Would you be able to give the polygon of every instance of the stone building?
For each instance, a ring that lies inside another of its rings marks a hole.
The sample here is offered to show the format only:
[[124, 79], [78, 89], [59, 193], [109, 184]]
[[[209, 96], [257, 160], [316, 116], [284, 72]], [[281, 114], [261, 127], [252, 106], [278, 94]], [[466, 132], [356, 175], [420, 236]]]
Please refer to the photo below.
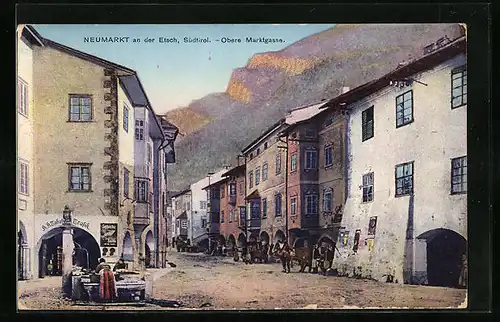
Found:
[[[173, 226], [172, 224], [173, 233], [172, 237], [176, 240], [182, 240], [187, 242], [188, 238], [188, 219], [191, 218], [191, 190], [188, 188], [172, 196], [172, 218]], [[171, 246], [175, 247], [175, 244]]]
[[[221, 215], [221, 233], [224, 237], [226, 246], [230, 249], [237, 247], [237, 240], [246, 240], [245, 233], [245, 218], [246, 214], [245, 199], [245, 163], [234, 167], [223, 174], [222, 177], [228, 179], [225, 183], [225, 188], [226, 202], [223, 203], [224, 210], [227, 215], [223, 223]], [[243, 220], [241, 220], [241, 214], [243, 214]]]
[[287, 234], [286, 225], [286, 189], [285, 185], [286, 171], [286, 142], [281, 141], [279, 136], [280, 132], [285, 126], [284, 120], [280, 120], [241, 151], [245, 157], [246, 177], [247, 228], [247, 241], [260, 241], [264, 244], [269, 244], [284, 240]]
[[332, 100], [329, 105], [333, 107], [344, 104], [349, 115], [347, 130], [348, 144], [347, 149], [348, 169], [347, 197], [338, 246], [340, 253], [333, 265], [343, 274], [369, 277], [384, 281], [449, 286], [456, 286], [460, 270], [460, 260], [466, 250], [467, 228], [467, 92], [466, 43], [465, 36], [448, 42], [438, 41], [421, 57], [374, 81], [354, 89]]
[[[19, 98], [19, 130], [21, 134], [18, 141], [20, 157], [27, 162], [20, 164], [20, 193], [24, 196], [19, 198], [19, 233], [23, 251], [19, 260], [23, 277], [42, 277], [49, 274], [62, 274], [63, 267], [74, 265], [92, 268], [96, 266], [99, 257], [103, 257], [112, 264], [122, 255], [128, 258], [129, 266], [136, 266], [139, 253], [147, 238], [147, 232], [139, 237], [134, 225], [135, 215], [135, 134], [136, 109], [146, 108], [152, 114], [151, 125], [156, 128], [155, 138], [157, 146], [165, 141], [164, 135], [136, 72], [128, 68], [85, 53], [42, 37], [32, 26], [25, 26], [19, 31], [18, 52]], [[63, 209], [70, 210], [71, 227], [63, 226]], [[149, 186], [150, 191], [155, 196], [155, 187]], [[152, 163], [152, 169], [159, 169], [158, 164]], [[25, 132], [30, 132], [30, 138], [26, 138]], [[63, 240], [73, 241], [66, 244]], [[49, 272], [49, 262], [52, 268]]]

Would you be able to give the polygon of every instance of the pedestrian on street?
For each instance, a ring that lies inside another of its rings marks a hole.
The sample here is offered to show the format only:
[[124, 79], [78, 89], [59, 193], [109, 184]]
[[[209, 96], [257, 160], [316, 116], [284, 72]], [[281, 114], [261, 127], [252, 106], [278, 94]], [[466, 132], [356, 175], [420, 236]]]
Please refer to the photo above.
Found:
[[313, 274], [314, 273], [318, 273], [318, 262], [320, 258], [320, 254], [317, 243], [313, 246], [312, 259], [312, 263], [311, 265]]
[[116, 284], [114, 275], [110, 265], [106, 263], [104, 258], [101, 258], [96, 268], [96, 272], [100, 275], [99, 291], [99, 295], [101, 300], [107, 302], [115, 300], [117, 296]]
[[467, 287], [468, 275], [467, 255], [465, 252], [462, 256], [460, 266], [461, 266], [461, 270], [459, 278], [459, 286], [464, 288]]
[[283, 272], [285, 273], [290, 272], [290, 265], [291, 259], [290, 254], [291, 250], [289, 246], [288, 245], [287, 241], [284, 241], [283, 246], [281, 250], [280, 259], [282, 264]]

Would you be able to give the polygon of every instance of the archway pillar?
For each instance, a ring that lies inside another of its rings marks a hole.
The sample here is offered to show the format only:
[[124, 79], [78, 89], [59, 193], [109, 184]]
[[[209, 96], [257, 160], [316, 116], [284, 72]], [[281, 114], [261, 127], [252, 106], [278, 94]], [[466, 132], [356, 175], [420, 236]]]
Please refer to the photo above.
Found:
[[30, 273], [31, 271], [30, 262], [31, 264], [31, 253], [28, 244], [24, 243], [20, 246], [21, 248], [22, 264], [21, 270], [22, 278], [25, 279], [31, 279], [32, 277]]
[[63, 292], [67, 297], [71, 296], [71, 287], [72, 283], [71, 278], [71, 272], [73, 264], [72, 261], [72, 256], [74, 248], [73, 234], [73, 230], [68, 227], [64, 227], [62, 234], [62, 288]]

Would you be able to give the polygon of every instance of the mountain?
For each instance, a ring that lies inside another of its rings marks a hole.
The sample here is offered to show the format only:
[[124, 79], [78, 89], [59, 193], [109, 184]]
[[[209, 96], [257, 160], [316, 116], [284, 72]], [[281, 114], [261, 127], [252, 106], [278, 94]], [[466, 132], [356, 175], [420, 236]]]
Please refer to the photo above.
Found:
[[236, 157], [243, 148], [286, 114], [288, 110], [298, 106], [315, 103], [325, 99], [330, 99], [340, 94], [340, 89], [345, 86], [353, 88], [380, 77], [398, 67], [399, 63], [417, 58], [423, 55], [423, 47], [446, 35], [450, 39], [456, 39], [466, 32], [457, 24], [383, 24], [377, 25], [366, 24], [362, 25], [340, 25], [302, 39], [278, 51], [257, 54], [250, 58], [246, 66], [234, 69], [225, 93], [213, 93], [193, 102], [187, 107], [170, 111], [166, 115], [169, 120], [180, 128], [180, 132], [184, 134], [176, 144], [177, 164], [169, 165], [168, 172], [169, 177], [168, 188], [177, 190], [206, 176], [207, 173], [228, 164], [234, 165]]

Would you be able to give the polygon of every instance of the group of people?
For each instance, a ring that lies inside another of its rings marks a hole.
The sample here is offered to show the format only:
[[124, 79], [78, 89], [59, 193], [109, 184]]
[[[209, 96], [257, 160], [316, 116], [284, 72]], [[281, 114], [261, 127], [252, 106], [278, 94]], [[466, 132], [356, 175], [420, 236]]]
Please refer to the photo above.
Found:
[[313, 247], [311, 262], [311, 268], [313, 273], [319, 273], [318, 268], [321, 268], [321, 273], [325, 274], [328, 270], [332, 268], [334, 253], [334, 245], [329, 245], [325, 247], [320, 247], [316, 243]]

